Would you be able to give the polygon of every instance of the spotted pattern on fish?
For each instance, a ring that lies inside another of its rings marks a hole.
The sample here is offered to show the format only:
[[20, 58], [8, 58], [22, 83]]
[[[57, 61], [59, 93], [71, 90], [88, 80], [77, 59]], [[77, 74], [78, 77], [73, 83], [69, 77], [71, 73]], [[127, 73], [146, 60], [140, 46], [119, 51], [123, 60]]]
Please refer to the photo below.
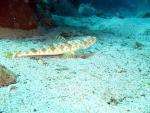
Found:
[[56, 46], [46, 48], [38, 49], [39, 50], [33, 49], [29, 50], [31, 51], [23, 52], [15, 52], [13, 55], [14, 58], [26, 57], [33, 56], [48, 55], [58, 55], [62, 54], [69, 53], [82, 49], [85, 49], [89, 47], [95, 43], [96, 41], [96, 37], [88, 36], [85, 39], [81, 40], [74, 40], [63, 43], [53, 44]]

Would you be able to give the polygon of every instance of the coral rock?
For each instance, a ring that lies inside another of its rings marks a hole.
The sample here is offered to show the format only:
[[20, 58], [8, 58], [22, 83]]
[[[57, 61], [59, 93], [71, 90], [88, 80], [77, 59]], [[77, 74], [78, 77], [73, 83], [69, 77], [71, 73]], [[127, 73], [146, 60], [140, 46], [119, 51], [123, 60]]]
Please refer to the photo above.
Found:
[[7, 86], [12, 83], [15, 83], [16, 82], [16, 78], [14, 73], [7, 69], [5, 66], [1, 65], [0, 66], [0, 87]]
[[2, 0], [0, 3], [0, 26], [3, 27], [16, 28], [29, 30], [37, 27], [37, 23], [36, 20], [33, 15], [33, 12], [29, 5], [28, 0]]

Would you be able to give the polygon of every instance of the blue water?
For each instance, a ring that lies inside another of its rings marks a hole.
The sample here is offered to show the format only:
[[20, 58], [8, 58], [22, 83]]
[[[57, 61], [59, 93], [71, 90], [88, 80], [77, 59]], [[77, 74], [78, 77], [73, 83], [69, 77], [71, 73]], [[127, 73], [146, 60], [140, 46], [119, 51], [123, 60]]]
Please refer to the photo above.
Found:
[[[117, 16], [117, 15], [119, 12], [121, 16], [129, 17], [127, 16], [136, 16], [142, 13], [149, 12], [150, 8], [150, 1], [148, 0], [55, 0], [47, 0], [47, 3], [44, 4], [46, 5], [41, 7], [45, 7], [48, 11], [50, 11], [54, 14], [70, 16], [77, 16], [77, 10], [80, 8], [81, 4], [90, 4], [91, 7], [88, 8], [94, 7], [93, 8], [98, 12], [100, 12], [100, 11], [108, 16]], [[87, 9], [85, 10], [87, 11], [85, 12], [90, 13], [91, 10]]]

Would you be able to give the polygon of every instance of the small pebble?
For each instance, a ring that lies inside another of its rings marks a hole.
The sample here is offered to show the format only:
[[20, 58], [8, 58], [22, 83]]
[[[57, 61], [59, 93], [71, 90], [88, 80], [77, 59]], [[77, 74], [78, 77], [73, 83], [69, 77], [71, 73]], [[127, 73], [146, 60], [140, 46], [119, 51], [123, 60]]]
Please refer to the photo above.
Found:
[[126, 71], [123, 69], [119, 69], [118, 68], [117, 73], [124, 73]]
[[38, 64], [47, 65], [47, 62], [46, 62], [42, 60], [38, 60]]

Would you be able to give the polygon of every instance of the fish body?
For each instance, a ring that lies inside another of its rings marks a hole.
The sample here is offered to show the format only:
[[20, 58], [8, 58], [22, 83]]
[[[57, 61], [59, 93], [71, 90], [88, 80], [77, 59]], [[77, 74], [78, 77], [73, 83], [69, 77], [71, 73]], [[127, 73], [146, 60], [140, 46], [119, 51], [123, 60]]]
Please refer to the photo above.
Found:
[[89, 47], [95, 43], [96, 41], [96, 37], [88, 36], [87, 37], [81, 40], [76, 40], [68, 41], [64, 43], [53, 44], [55, 45], [52, 47], [44, 48], [36, 50], [37, 49], [33, 49], [29, 51], [21, 52], [20, 51], [18, 52], [13, 53], [12, 57], [15, 58], [26, 57], [35, 56], [39, 56], [54, 55], [60, 55], [70, 53], [72, 53], [78, 50], [85, 49]]

